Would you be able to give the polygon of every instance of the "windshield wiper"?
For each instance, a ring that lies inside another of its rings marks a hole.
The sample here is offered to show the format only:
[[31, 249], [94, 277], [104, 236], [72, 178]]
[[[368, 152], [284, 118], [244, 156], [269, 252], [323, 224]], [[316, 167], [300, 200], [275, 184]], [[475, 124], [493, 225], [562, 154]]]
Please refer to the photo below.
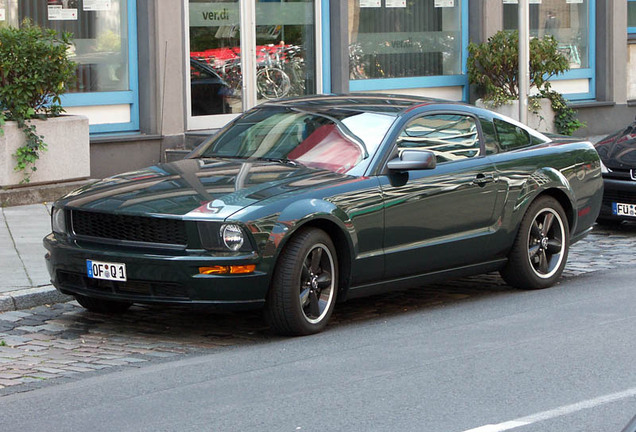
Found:
[[293, 166], [300, 166], [301, 164], [296, 161], [290, 159], [284, 158], [280, 158], [262, 157], [253, 158], [256, 160], [263, 160], [271, 162], [275, 162], [283, 164], [285, 164]]

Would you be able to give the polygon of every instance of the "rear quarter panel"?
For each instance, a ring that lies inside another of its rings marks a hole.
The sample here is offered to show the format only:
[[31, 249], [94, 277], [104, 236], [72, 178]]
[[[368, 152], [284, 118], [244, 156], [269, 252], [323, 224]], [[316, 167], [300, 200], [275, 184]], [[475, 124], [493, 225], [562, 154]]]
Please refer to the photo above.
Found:
[[498, 225], [499, 232], [494, 236], [499, 256], [506, 256], [514, 241], [518, 227], [529, 205], [541, 194], [549, 194], [555, 196], [562, 204], [568, 216], [572, 242], [579, 240], [591, 228], [599, 213], [602, 199], [603, 184], [600, 169], [600, 160], [597, 153], [589, 142], [573, 142], [569, 140], [561, 142], [557, 141], [499, 154], [492, 156], [500, 181], [507, 182], [507, 194]]

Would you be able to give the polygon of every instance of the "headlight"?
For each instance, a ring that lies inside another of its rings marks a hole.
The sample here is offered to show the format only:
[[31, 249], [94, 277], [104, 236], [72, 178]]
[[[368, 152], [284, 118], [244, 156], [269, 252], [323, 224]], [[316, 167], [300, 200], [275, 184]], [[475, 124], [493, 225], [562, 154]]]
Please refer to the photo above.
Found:
[[65, 234], [67, 233], [65, 215], [65, 211], [61, 208], [53, 208], [51, 218], [52, 231], [56, 233]]
[[245, 240], [244, 235], [242, 229], [237, 225], [229, 224], [221, 226], [221, 237], [224, 245], [229, 249], [233, 251], [238, 251], [243, 245]]

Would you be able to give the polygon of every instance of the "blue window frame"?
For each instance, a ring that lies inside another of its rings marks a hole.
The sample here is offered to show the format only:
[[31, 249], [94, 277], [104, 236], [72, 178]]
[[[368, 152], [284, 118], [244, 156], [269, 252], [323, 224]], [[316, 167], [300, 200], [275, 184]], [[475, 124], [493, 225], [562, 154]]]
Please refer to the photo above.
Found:
[[628, 0], [627, 6], [628, 8], [628, 23], [627, 25], [628, 29], [627, 29], [629, 34], [633, 34], [636, 35], [636, 0]]
[[[462, 99], [468, 102], [469, 94], [469, 85], [466, 66], [468, 39], [468, 0], [456, 0], [447, 4], [459, 3], [459, 30], [460, 38], [457, 45], [459, 49], [453, 52], [458, 56], [459, 66], [456, 74], [437, 74], [433, 73], [419, 74], [415, 76], [389, 77], [374, 77], [358, 79], [350, 79], [349, 84], [350, 91], [396, 90], [400, 89], [462, 86]], [[420, 41], [400, 41], [414, 45], [418, 44], [424, 47], [429, 42], [424, 39]], [[440, 50], [438, 57], [437, 63], [444, 62], [441, 58], [448, 53]], [[396, 9], [392, 10], [387, 8], [382, 12], [395, 13]], [[377, 19], [371, 25], [381, 26], [382, 22], [378, 24]], [[439, 40], [432, 43], [440, 44], [445, 42]], [[439, 12], [447, 12], [443, 8], [439, 8]], [[432, 72], [437, 68], [431, 67]], [[378, 4], [387, 4], [382, 1]], [[426, 33], [435, 33], [433, 30]], [[366, 55], [367, 51], [361, 54]], [[363, 52], [366, 47], [362, 47]], [[435, 63], [434, 58], [431, 63]], [[391, 2], [395, 4], [400, 2]], [[440, 34], [443, 32], [437, 30]], [[401, 45], [397, 49], [401, 49]]]
[[103, 133], [130, 132], [139, 130], [139, 108], [137, 42], [137, 11], [135, 0], [121, 0], [122, 5], [125, 5], [127, 20], [127, 37], [125, 41], [127, 45], [127, 63], [128, 69], [124, 76], [128, 77], [127, 89], [110, 91], [104, 91], [69, 93], [62, 96], [62, 105], [69, 107], [94, 106], [121, 105], [128, 105], [130, 109], [130, 121], [121, 123], [90, 124], [90, 134]]

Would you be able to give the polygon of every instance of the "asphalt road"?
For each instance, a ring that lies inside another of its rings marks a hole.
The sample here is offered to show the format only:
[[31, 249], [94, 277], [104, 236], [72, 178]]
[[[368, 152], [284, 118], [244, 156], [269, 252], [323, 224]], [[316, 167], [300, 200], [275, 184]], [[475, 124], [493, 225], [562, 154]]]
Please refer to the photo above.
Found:
[[274, 338], [142, 367], [95, 375], [76, 381], [59, 383], [0, 397], [0, 431], [196, 431], [432, 431], [436, 432], [551, 431], [620, 431], [636, 413], [636, 340], [633, 327], [636, 320], [636, 268], [591, 273], [568, 279], [553, 289], [528, 292], [508, 290], [388, 316], [371, 318], [330, 326], [326, 332], [311, 337], [287, 339]]

